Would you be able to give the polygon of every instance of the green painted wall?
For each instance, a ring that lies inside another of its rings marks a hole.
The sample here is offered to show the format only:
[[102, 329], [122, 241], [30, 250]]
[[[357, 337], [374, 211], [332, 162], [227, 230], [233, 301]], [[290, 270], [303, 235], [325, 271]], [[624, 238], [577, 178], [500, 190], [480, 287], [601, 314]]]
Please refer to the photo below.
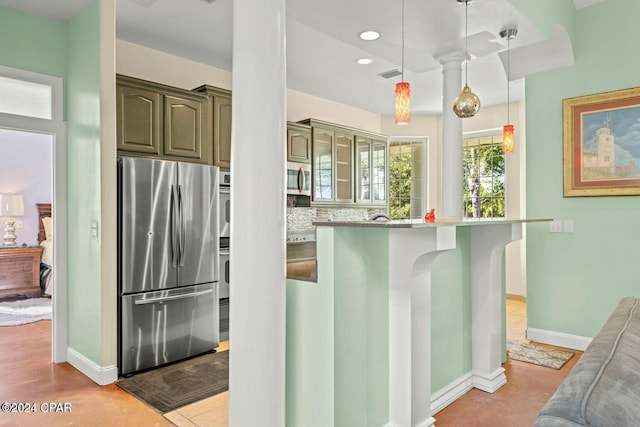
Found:
[[432, 317], [431, 337], [432, 343], [432, 393], [437, 391], [471, 371], [471, 282], [470, 269], [471, 227], [457, 227], [456, 234], [456, 249], [441, 254], [436, 257], [432, 269], [431, 297]]
[[318, 263], [318, 283], [311, 283], [287, 279], [286, 338], [286, 426], [326, 427], [334, 424], [334, 338], [333, 244], [334, 240], [333, 229], [320, 227], [317, 234], [318, 240], [317, 250], [321, 255], [323, 261]]
[[4, 6], [0, 6], [0, 63], [5, 66], [65, 78], [67, 64], [66, 57], [66, 24], [56, 21], [36, 16]]
[[556, 24], [562, 26], [567, 32], [571, 40], [574, 40], [575, 22], [575, 8], [573, 0], [508, 0], [514, 7], [546, 37], [551, 31]]
[[583, 197], [563, 198], [562, 141], [562, 99], [620, 89], [640, 86], [640, 58], [637, 54], [637, 18], [640, 14], [640, 3], [636, 0], [609, 0], [576, 12], [575, 66], [534, 75], [526, 78], [527, 142], [527, 217], [549, 217], [574, 221], [574, 234], [549, 233], [547, 224], [532, 224], [527, 227], [527, 255], [528, 327], [586, 337], [594, 337], [620, 298], [629, 295], [640, 295], [638, 252], [640, 247], [640, 197]]
[[100, 366], [101, 358], [101, 317], [100, 291], [101, 287], [99, 239], [90, 237], [90, 223], [92, 219], [100, 220], [100, 71], [99, 48], [99, 0], [93, 0], [68, 22], [67, 112], [68, 130], [68, 232], [68, 345]]

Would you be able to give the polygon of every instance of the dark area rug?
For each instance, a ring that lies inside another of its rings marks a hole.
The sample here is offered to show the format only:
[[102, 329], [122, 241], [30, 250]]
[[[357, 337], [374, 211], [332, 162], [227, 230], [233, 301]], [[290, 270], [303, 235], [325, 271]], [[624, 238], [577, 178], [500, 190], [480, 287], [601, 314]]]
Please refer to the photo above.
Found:
[[122, 378], [116, 384], [123, 389], [149, 405], [162, 414], [186, 405], [223, 392], [228, 389], [228, 378], [229, 350], [216, 353], [207, 354], [166, 366], [137, 374], [129, 378]]
[[509, 356], [511, 359], [534, 364], [555, 369], [559, 369], [572, 357], [575, 353], [567, 351], [538, 347], [529, 343], [507, 340], [507, 349]]

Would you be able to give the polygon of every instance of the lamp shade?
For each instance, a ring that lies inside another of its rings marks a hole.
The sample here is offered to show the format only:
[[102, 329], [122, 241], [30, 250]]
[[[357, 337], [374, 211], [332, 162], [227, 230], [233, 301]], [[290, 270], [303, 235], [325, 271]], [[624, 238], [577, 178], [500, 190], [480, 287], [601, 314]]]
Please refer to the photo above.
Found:
[[503, 152], [506, 154], [513, 153], [514, 149], [514, 125], [508, 124], [503, 126]]
[[407, 82], [400, 82], [396, 84], [395, 112], [395, 120], [396, 124], [401, 125], [407, 125], [410, 121], [410, 84]]
[[0, 216], [24, 216], [24, 204], [22, 195], [10, 194], [0, 194]]

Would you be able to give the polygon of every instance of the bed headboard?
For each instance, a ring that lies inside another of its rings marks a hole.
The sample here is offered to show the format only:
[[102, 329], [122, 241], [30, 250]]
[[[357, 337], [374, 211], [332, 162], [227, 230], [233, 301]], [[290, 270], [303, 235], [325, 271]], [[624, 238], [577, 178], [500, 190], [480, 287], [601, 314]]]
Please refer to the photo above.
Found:
[[42, 220], [45, 217], [52, 217], [51, 207], [51, 203], [37, 203], [38, 217], [39, 227], [38, 238], [38, 242], [42, 242], [42, 241], [46, 240], [44, 226]]

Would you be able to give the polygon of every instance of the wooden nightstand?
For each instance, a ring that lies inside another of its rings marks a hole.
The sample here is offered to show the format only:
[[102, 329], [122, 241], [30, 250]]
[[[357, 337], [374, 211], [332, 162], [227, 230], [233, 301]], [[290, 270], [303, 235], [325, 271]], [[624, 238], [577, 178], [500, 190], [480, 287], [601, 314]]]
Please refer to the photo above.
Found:
[[0, 297], [10, 295], [25, 295], [31, 297], [38, 297], [41, 295], [40, 282], [40, 262], [43, 248], [39, 246], [33, 247], [0, 247]]

